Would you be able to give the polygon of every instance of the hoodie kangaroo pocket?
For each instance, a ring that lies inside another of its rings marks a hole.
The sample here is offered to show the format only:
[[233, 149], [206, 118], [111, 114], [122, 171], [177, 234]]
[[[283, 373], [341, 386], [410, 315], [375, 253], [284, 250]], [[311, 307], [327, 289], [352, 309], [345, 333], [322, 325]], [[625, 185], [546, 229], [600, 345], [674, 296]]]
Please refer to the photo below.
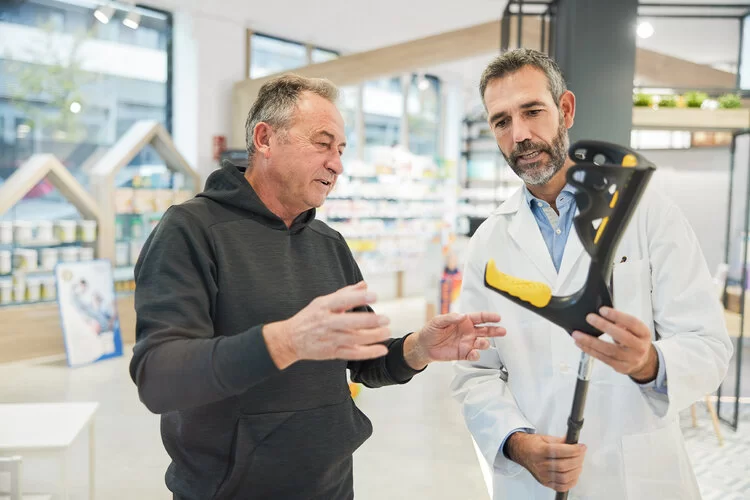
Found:
[[368, 438], [372, 431], [370, 420], [356, 408], [350, 397], [343, 403], [305, 411], [244, 415], [239, 417], [231, 455], [232, 459], [225, 478], [215, 497], [216, 500], [235, 498], [251, 499], [258, 498], [296, 498], [300, 495], [325, 497], [326, 492], [340, 489], [344, 483], [351, 482], [351, 458], [354, 451]]
[[215, 500], [237, 498], [238, 489], [247, 473], [252, 467], [257, 448], [271, 435], [275, 432], [289, 419], [293, 416], [295, 412], [280, 412], [254, 415], [243, 415], [239, 417], [236, 426], [230, 456], [230, 462], [225, 477], [217, 491], [214, 497]]

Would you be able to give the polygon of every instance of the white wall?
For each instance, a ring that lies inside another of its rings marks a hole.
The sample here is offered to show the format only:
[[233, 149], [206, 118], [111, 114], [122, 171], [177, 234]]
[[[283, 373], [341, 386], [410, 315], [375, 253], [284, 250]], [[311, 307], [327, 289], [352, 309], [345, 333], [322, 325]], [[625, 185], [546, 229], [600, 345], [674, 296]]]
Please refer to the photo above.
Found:
[[727, 199], [729, 184], [730, 151], [728, 147], [667, 151], [641, 151], [641, 153], [656, 164], [658, 168], [653, 178], [653, 183], [675, 202], [685, 215], [696, 234], [706, 259], [710, 272], [714, 273], [719, 263], [724, 260], [727, 216]]
[[212, 140], [215, 135], [231, 136], [231, 114], [232, 88], [235, 83], [245, 78], [245, 64], [246, 28], [244, 20], [203, 10], [199, 2], [174, 3], [168, 0], [153, 0], [148, 3], [154, 7], [171, 10], [174, 15], [174, 59], [173, 126], [175, 143], [183, 155], [198, 171], [204, 180], [216, 167], [212, 157]]

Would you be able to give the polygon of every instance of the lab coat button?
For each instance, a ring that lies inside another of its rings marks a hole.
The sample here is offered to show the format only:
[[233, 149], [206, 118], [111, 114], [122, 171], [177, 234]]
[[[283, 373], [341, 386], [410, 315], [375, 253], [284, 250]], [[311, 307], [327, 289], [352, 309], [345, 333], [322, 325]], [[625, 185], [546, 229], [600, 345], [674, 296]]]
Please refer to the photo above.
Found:
[[570, 371], [570, 367], [567, 363], [563, 362], [564, 363], [560, 363], [560, 372], [563, 374], [568, 374]]

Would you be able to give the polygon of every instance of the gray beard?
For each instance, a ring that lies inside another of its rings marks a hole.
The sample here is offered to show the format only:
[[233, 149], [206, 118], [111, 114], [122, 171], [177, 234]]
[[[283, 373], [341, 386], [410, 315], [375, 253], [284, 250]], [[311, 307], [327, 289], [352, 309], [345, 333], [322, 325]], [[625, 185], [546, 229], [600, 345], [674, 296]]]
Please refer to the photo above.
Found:
[[503, 155], [508, 164], [514, 172], [525, 184], [535, 186], [544, 185], [548, 183], [563, 166], [567, 157], [567, 153], [569, 146], [569, 137], [561, 115], [558, 132], [551, 144], [546, 152], [550, 158], [546, 164], [542, 164], [542, 160], [535, 162], [524, 167], [519, 167], [516, 162], [512, 162], [508, 156]]
[[514, 171], [525, 184], [535, 186], [547, 184], [560, 169], [562, 165], [559, 166], [551, 161], [545, 165], [540, 167], [541, 161], [529, 165], [522, 170], [518, 167], [512, 167]]

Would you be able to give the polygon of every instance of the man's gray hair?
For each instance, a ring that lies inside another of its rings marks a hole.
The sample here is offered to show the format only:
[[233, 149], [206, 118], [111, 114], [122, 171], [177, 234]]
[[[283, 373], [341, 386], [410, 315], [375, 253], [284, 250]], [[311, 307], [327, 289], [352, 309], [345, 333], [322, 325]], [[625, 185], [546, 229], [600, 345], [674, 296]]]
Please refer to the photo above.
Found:
[[546, 75], [548, 82], [548, 87], [555, 103], [559, 107], [559, 99], [567, 89], [567, 85], [560, 69], [556, 62], [546, 55], [536, 50], [525, 48], [518, 48], [504, 53], [493, 60], [483, 72], [480, 82], [480, 97], [484, 104], [484, 95], [487, 87], [492, 80], [505, 77], [527, 66], [531, 66], [540, 70]]
[[327, 79], [302, 77], [294, 74], [286, 74], [270, 80], [262, 85], [257, 97], [250, 110], [245, 124], [246, 136], [246, 144], [249, 161], [253, 158], [255, 151], [253, 136], [255, 126], [262, 121], [282, 132], [288, 130], [291, 126], [291, 122], [298, 102], [304, 92], [309, 92], [325, 98], [335, 104], [338, 98], [339, 92], [336, 86]]

